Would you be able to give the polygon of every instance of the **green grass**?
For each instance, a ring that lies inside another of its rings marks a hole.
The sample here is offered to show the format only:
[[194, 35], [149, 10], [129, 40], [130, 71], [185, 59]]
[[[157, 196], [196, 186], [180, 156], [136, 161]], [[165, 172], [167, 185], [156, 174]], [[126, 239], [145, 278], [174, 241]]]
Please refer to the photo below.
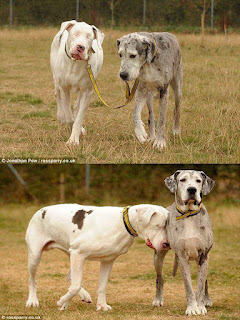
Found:
[[[66, 319], [70, 320], [81, 319], [93, 320], [102, 319], [139, 320], [152, 319], [156, 320], [189, 319], [184, 314], [186, 307], [186, 302], [183, 284], [179, 270], [175, 279], [171, 276], [174, 255], [171, 251], [167, 254], [164, 265], [165, 288], [164, 292], [165, 298], [163, 307], [154, 309], [151, 305], [155, 292], [155, 273], [153, 265], [153, 251], [145, 246], [142, 240], [137, 239], [127, 253], [118, 258], [114, 264], [110, 280], [108, 285], [107, 296], [108, 302], [114, 309], [109, 312], [96, 312], [96, 305], [99, 263], [92, 261], [85, 261], [83, 276], [83, 286], [92, 295], [93, 303], [88, 305], [82, 303], [76, 296], [71, 303], [67, 311], [60, 313], [57, 309], [56, 302], [66, 291], [69, 285], [66, 279], [69, 269], [69, 258], [59, 250], [54, 250], [44, 253], [38, 272], [38, 296], [40, 303], [40, 309], [26, 309], [25, 304], [28, 294], [27, 251], [24, 239], [26, 229], [29, 221], [34, 212], [44, 205], [18, 204], [10, 204], [0, 206], [0, 231], [1, 235], [0, 250], [0, 309], [2, 315], [39, 315], [44, 319]], [[213, 301], [213, 307], [208, 309], [208, 315], [196, 318], [205, 320], [214, 319], [239, 319], [240, 276], [239, 272], [240, 258], [239, 254], [240, 248], [239, 237], [240, 227], [239, 204], [225, 204], [219, 201], [205, 203], [209, 211], [213, 225], [214, 239], [214, 245], [210, 253], [210, 259], [208, 277], [210, 295]], [[197, 273], [195, 262], [192, 266], [193, 285], [196, 286]]]

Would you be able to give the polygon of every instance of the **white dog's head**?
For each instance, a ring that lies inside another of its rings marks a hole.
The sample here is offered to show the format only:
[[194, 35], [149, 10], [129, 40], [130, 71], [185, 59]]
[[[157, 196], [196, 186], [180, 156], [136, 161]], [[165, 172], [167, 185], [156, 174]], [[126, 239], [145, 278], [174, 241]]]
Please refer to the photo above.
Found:
[[147, 33], [134, 33], [124, 36], [117, 40], [117, 44], [119, 56], [121, 60], [121, 64], [119, 74], [123, 80], [128, 81], [135, 80], [139, 75], [141, 68], [145, 62], [150, 63], [154, 56], [155, 48], [155, 44], [152, 40]]
[[165, 181], [166, 186], [170, 189], [171, 192], [175, 193], [176, 202], [180, 209], [184, 211], [192, 210], [196, 210], [200, 204], [202, 200], [202, 195], [207, 195], [212, 189], [214, 185], [214, 181], [206, 175], [203, 171], [185, 170], [178, 170], [172, 175], [166, 178]]
[[145, 240], [147, 246], [154, 249], [158, 251], [171, 249], [167, 241], [167, 237], [165, 228], [169, 211], [164, 208], [160, 206], [146, 204], [142, 204], [137, 206], [136, 211], [137, 217], [137, 221], [136, 223], [138, 236], [144, 240]]
[[88, 24], [84, 22], [77, 22], [74, 20], [71, 21], [63, 22], [61, 26], [60, 33], [59, 37], [61, 38], [64, 32], [67, 31], [68, 35], [66, 43], [68, 54], [73, 60], [88, 60], [92, 52], [92, 45], [94, 40], [96, 40], [99, 48], [102, 50], [102, 43], [104, 38], [104, 34], [98, 29], [94, 26]]

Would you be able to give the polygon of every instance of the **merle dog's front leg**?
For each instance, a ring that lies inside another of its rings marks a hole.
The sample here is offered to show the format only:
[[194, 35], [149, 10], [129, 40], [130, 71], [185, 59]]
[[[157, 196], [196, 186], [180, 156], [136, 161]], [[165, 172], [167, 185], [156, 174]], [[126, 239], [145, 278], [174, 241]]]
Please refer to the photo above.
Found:
[[148, 92], [148, 91], [144, 82], [140, 82], [136, 93], [135, 106], [133, 114], [133, 118], [135, 130], [135, 134], [140, 143], [143, 143], [147, 141], [148, 137], [148, 135], [145, 130], [144, 125], [141, 118], [141, 113], [143, 108], [147, 102]]
[[207, 312], [205, 305], [205, 293], [206, 287], [205, 289], [207, 276], [208, 264], [208, 257], [202, 254], [198, 263], [198, 276], [197, 283], [196, 298], [201, 314], [205, 315]]
[[180, 269], [184, 284], [187, 302], [187, 308], [185, 313], [190, 316], [193, 315], [200, 315], [201, 313], [200, 308], [199, 310], [198, 304], [196, 300], [195, 294], [193, 290], [191, 279], [191, 275], [190, 262], [184, 257], [180, 255], [178, 255]]

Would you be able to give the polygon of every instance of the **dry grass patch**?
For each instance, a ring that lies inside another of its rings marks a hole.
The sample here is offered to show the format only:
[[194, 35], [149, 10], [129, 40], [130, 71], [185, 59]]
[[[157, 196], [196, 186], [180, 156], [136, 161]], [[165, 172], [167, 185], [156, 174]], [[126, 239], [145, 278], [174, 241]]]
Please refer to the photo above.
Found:
[[[43, 254], [43, 258], [38, 271], [38, 296], [40, 303], [40, 309], [26, 309], [25, 304], [28, 293], [27, 251], [24, 239], [26, 227], [31, 216], [39, 207], [32, 205], [3, 205], [0, 210], [0, 230], [1, 234], [0, 247], [0, 308], [2, 314], [29, 315], [41, 315], [43, 319], [92, 319], [120, 319], [124, 320], [137, 319], [190, 319], [183, 314], [186, 308], [184, 289], [179, 270], [175, 280], [171, 275], [173, 263], [173, 252], [168, 253], [164, 267], [165, 283], [165, 305], [161, 308], [153, 308], [151, 304], [155, 293], [155, 273], [153, 265], [153, 252], [144, 245], [143, 241], [137, 239], [127, 254], [118, 258], [114, 265], [107, 292], [108, 303], [113, 307], [113, 311], [107, 312], [96, 312], [96, 304], [99, 267], [99, 263], [86, 261], [83, 276], [83, 287], [88, 290], [93, 299], [93, 303], [89, 305], [84, 304], [75, 296], [67, 312], [58, 312], [56, 303], [60, 297], [65, 294], [69, 284], [65, 281], [69, 268], [69, 262], [67, 256], [60, 251], [54, 250]], [[208, 319], [235, 320], [239, 319], [239, 299], [240, 291], [239, 266], [240, 262], [239, 253], [239, 237], [240, 225], [238, 207], [234, 205], [223, 205], [211, 202], [206, 204], [209, 210], [213, 224], [215, 242], [210, 254], [209, 276], [208, 277], [210, 294], [213, 301], [213, 307], [209, 309], [207, 316], [196, 319]], [[196, 268], [193, 263], [192, 273], [194, 286], [196, 285]], [[227, 216], [231, 212], [231, 224]]]
[[[132, 118], [133, 103], [125, 108], [118, 110], [110, 110], [100, 103], [94, 93], [85, 121], [87, 135], [82, 138], [79, 147], [69, 149], [65, 144], [70, 134], [70, 128], [58, 124], [56, 117], [56, 107], [52, 77], [49, 62], [50, 44], [57, 30], [52, 28], [42, 29], [0, 30], [2, 64], [0, 68], [1, 135], [0, 148], [0, 157], [76, 157], [79, 163], [231, 163], [238, 162], [240, 158], [239, 137], [239, 71], [240, 66], [239, 51], [240, 40], [238, 35], [229, 35], [229, 44], [225, 45], [224, 35], [206, 35], [204, 48], [200, 46], [200, 35], [177, 35], [182, 49], [184, 73], [184, 81], [181, 119], [182, 137], [175, 140], [171, 134], [173, 111], [173, 97], [171, 93], [167, 121], [167, 148], [161, 154], [148, 143], [142, 145], [135, 139]], [[124, 100], [124, 85], [118, 76], [120, 61], [117, 54], [116, 39], [127, 32], [105, 30], [104, 52], [105, 56], [104, 64], [99, 76], [98, 81], [102, 94], [110, 105], [117, 105]], [[147, 107], [143, 113], [144, 122], [147, 127]], [[155, 114], [158, 115], [158, 106], [155, 100]]]

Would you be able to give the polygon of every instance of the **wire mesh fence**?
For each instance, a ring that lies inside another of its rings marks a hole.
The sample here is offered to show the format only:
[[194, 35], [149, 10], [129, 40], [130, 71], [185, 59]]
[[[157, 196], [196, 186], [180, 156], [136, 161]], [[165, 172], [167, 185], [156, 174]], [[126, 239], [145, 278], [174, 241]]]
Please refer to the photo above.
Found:
[[[58, 25], [63, 21], [79, 18], [80, 21], [85, 21], [91, 24], [95, 24], [99, 26], [107, 26], [114, 25], [115, 27], [138, 26], [167, 26], [178, 26], [182, 25], [200, 27], [204, 0], [134, 0], [130, 1], [126, 0], [111, 0], [107, 1], [103, 0], [43, 0], [39, 1], [33, 0], [4, 0], [0, 2], [0, 25], [7, 25], [11, 24], [15, 26], [20, 25]], [[206, 3], [206, 13], [205, 18], [207, 27], [213, 26], [217, 28], [222, 28], [223, 21], [223, 17], [227, 16], [228, 25], [239, 28], [240, 22], [239, 16], [240, 12], [240, 4], [238, 0], [226, 1], [228, 0], [220, 0], [216, 1], [208, 0]]]

